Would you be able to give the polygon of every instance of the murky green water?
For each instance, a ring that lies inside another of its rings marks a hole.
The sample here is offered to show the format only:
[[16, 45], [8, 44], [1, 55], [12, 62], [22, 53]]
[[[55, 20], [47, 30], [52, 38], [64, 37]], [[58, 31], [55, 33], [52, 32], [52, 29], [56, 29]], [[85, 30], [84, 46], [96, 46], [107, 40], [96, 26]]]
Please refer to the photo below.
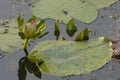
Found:
[[[80, 30], [84, 28], [84, 27], [88, 27], [92, 32], [91, 31], [90, 37], [94, 37], [103, 36], [101, 35], [105, 36], [112, 37], [116, 36], [116, 29], [119, 25], [120, 27], [120, 1], [114, 4], [109, 7], [102, 9], [99, 10], [99, 15], [97, 19], [93, 22], [89, 24], [85, 24], [77, 20], [75, 20], [76, 24], [80, 27], [77, 28]], [[120, 80], [120, 65], [119, 61], [110, 61], [104, 66], [102, 68], [87, 74], [79, 75], [75, 76], [73, 75], [65, 77], [58, 77], [50, 75], [42, 74], [42, 76], [41, 80]], [[2, 20], [16, 18], [16, 17], [20, 11], [25, 17], [27, 19], [32, 15], [30, 11], [30, 9], [32, 6], [34, 0], [0, 0], [0, 19]], [[1, 50], [0, 55], [1, 55], [0, 62], [0, 80], [18, 80], [18, 62], [23, 56], [24, 58], [24, 53], [21, 49], [20, 51], [17, 51], [12, 54], [9, 54], [3, 53]], [[45, 30], [50, 30], [50, 33], [46, 36], [40, 40], [55, 39], [54, 35], [53, 34], [53, 28], [54, 20], [52, 19], [48, 19], [46, 20], [47, 24], [47, 29]], [[64, 24], [60, 24], [61, 28], [61, 32], [63, 36], [67, 37], [68, 41], [70, 39], [72, 39], [68, 37], [65, 31], [65, 26]], [[27, 75], [26, 80], [40, 80], [34, 76], [34, 75], [27, 72]], [[29, 50], [39, 41], [37, 41], [31, 45], [28, 50]], [[6, 56], [2, 57], [2, 55], [3, 54]]]

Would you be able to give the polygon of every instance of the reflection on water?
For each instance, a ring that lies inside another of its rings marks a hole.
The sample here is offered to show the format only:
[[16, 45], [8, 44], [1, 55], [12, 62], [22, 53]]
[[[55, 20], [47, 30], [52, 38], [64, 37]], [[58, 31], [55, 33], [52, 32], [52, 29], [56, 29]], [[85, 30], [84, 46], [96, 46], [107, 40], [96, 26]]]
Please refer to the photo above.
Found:
[[[38, 65], [35, 63], [30, 62], [25, 55], [23, 51], [18, 51], [12, 54], [6, 54], [6, 56], [4, 58], [0, 59], [0, 80], [89, 80], [93, 79], [94, 80], [94, 79], [99, 80], [118, 80], [116, 79], [120, 77], [120, 65], [119, 61], [111, 61], [103, 67], [102, 68], [87, 74], [81, 75], [76, 75], [78, 76], [73, 75], [65, 77], [58, 77], [41, 73], [38, 68]], [[7, 73], [7, 77], [6, 75]]]
[[[28, 59], [25, 55], [24, 57], [24, 52], [22, 51], [17, 51], [17, 52], [10, 54], [6, 54], [6, 56], [4, 58], [0, 59], [0, 80], [37, 80], [41, 79], [42, 74], [41, 73], [39, 68], [40, 64], [38, 65], [37, 63], [33, 63], [30, 61]], [[6, 75], [7, 73], [7, 77]]]
[[24, 52], [26, 56], [22, 57], [19, 61], [19, 62], [18, 66], [19, 64], [18, 69], [18, 79], [21, 80], [26, 80], [27, 74], [28, 71], [30, 74], [34, 74], [34, 76], [35, 76], [40, 79], [41, 79], [41, 75], [42, 75], [40, 70], [39, 67], [40, 67], [42, 63], [45, 63], [42, 61], [38, 63], [39, 62], [32, 62], [28, 59], [27, 55], [28, 57], [29, 52], [27, 51], [27, 47], [26, 49], [25, 47]]
[[[100, 69], [87, 74], [74, 76], [60, 77], [58, 77], [50, 75], [45, 74], [41, 74], [40, 70], [38, 69], [38, 65], [29, 61], [25, 55], [24, 57], [24, 52], [22, 51], [18, 51], [12, 54], [6, 54], [6, 56], [3, 55], [5, 54], [0, 53], [0, 80], [120, 80], [120, 62], [118, 61], [111, 61], [103, 67]], [[76, 22], [79, 27], [78, 26], [78, 31], [84, 28], [85, 27], [89, 27], [90, 29], [91, 30], [96, 32], [96, 36], [107, 35], [105, 36], [110, 36], [115, 35], [115, 31], [114, 29], [118, 26], [120, 26], [120, 16], [117, 17], [118, 18], [114, 18], [114, 16], [119, 15], [120, 15], [120, 0], [119, 2], [115, 4], [108, 8], [98, 10], [100, 11], [98, 18], [93, 23], [89, 24], [85, 24], [81, 22], [76, 20]], [[28, 17], [31, 15], [29, 7], [24, 4], [22, 4], [19, 2], [17, 2], [21, 0], [1, 0], [0, 1], [0, 17], [1, 19], [4, 18], [8, 16], [16, 16], [18, 13], [20, 7], [20, 10], [24, 15]], [[54, 22], [53, 20], [49, 20], [47, 19], [46, 21], [48, 26], [47, 29], [48, 30], [50, 30], [50, 33], [43, 38], [42, 40], [49, 39], [53, 39], [54, 37], [52, 36], [50, 36], [54, 34], [53, 28]], [[67, 35], [66, 36], [65, 26], [64, 24], [60, 24], [61, 28], [61, 30], [60, 30], [63, 36], [67, 37], [69, 39]], [[12, 3], [15, 1], [15, 8], [12, 8], [13, 4], [11, 6], [11, 1]], [[113, 9], [117, 11], [117, 14], [116, 12], [112, 13], [113, 11]], [[112, 15], [114, 19], [111, 19], [110, 15], [111, 17]], [[31, 1], [33, 0], [28, 0]]]
[[37, 78], [41, 78], [41, 73], [39, 67], [36, 63], [33, 63], [29, 60], [28, 60], [27, 56], [23, 57], [19, 60], [18, 76], [19, 80], [26, 80], [27, 72], [28, 70], [29, 73], [33, 73]]

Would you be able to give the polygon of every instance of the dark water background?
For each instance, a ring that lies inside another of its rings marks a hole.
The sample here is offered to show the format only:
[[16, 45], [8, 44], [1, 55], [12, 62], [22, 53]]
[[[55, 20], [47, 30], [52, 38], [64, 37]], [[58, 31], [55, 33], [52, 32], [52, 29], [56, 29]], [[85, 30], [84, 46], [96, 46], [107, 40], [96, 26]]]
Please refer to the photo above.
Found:
[[[110, 6], [99, 10], [99, 14], [96, 20], [93, 22], [89, 24], [86, 24], [81, 22], [77, 20], [75, 20], [77, 26], [79, 26], [78, 29], [78, 31], [86, 27], [88, 27], [91, 31], [90, 38], [102, 36], [115, 37], [116, 35], [116, 30], [119, 25], [120, 27], [120, 1], [118, 1], [118, 2]], [[27, 77], [26, 80], [120, 80], [120, 62], [118, 61], [110, 60], [106, 65], [99, 69], [95, 71], [92, 71], [91, 73], [80, 75], [75, 76], [73, 75], [65, 77], [58, 77], [50, 75], [42, 74], [42, 78], [40, 79], [36, 78], [33, 74], [27, 73]], [[31, 9], [32, 5], [35, 0], [0, 0], [0, 20], [3, 20], [15, 18], [17, 17], [19, 12], [24, 15], [26, 19], [27, 19], [32, 16]], [[23, 51], [21, 50], [22, 51], [17, 51], [11, 54], [5, 54], [1, 52], [0, 53], [5, 55], [4, 57], [0, 59], [0, 80], [18, 80], [18, 62], [21, 58], [25, 56]], [[46, 19], [47, 27], [46, 31], [50, 31], [50, 33], [40, 40], [55, 39], [54, 35], [53, 34], [53, 28], [54, 20], [52, 19]], [[65, 30], [65, 26], [64, 24], [60, 24], [61, 27], [60, 27], [62, 35], [66, 37], [69, 41], [71, 39], [66, 34]], [[32, 45], [28, 48], [29, 52], [30, 50], [39, 40], [38, 40], [34, 43], [32, 43]]]

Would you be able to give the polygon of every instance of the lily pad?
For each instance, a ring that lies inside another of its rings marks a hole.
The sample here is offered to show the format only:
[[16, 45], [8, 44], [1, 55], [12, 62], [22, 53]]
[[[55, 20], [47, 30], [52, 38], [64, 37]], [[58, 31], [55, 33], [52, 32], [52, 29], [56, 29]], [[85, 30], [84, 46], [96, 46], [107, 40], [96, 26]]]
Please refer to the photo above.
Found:
[[21, 48], [23, 42], [18, 35], [18, 33], [17, 22], [14, 20], [11, 21], [5, 25], [3, 27], [1, 24], [0, 29], [0, 46], [1, 44], [0, 49], [6, 52], [8, 52], [12, 53], [12, 52], [17, 50]]
[[28, 57], [30, 61], [34, 62], [38, 62], [42, 60], [40, 59], [44, 60], [45, 63], [47, 67], [46, 69], [49, 69], [49, 71], [48, 73], [43, 70], [43, 72], [48, 74], [59, 76], [65, 76], [73, 74], [76, 75], [88, 73], [94, 70], [96, 70], [100, 68], [104, 65], [111, 59], [112, 49], [109, 45], [109, 42], [103, 41], [105, 40], [97, 39], [90, 39], [92, 40], [84, 41], [53, 41], [47, 40], [49, 41], [43, 41], [37, 44], [32, 51], [33, 51]]
[[97, 8], [98, 9], [102, 8], [107, 7], [116, 2], [118, 0], [98, 0], [100, 1], [96, 0], [86, 0], [88, 1], [95, 5]]
[[42, 18], [49, 18], [58, 19], [63, 22], [66, 23], [67, 23], [67, 21], [71, 19], [71, 17], [75, 18], [83, 22], [88, 23], [89, 23], [96, 19], [98, 13], [96, 7], [92, 4], [90, 2], [86, 1], [83, 2], [82, 0], [38, 0], [34, 5], [34, 7], [32, 9], [32, 13], [36, 16]]

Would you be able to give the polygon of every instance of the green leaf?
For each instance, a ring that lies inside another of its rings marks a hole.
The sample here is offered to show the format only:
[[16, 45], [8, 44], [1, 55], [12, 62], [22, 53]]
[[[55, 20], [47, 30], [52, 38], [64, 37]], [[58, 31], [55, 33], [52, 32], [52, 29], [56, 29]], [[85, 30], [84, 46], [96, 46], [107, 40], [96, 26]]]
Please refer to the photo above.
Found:
[[38, 29], [38, 30], [36, 31], [41, 32], [46, 28], [46, 23], [43, 23]]
[[[11, 20], [13, 21], [9, 21], [9, 23], [4, 26], [0, 26], [0, 45], [3, 45], [1, 46], [0, 47], [0, 49], [6, 52], [10, 52], [11, 53], [21, 48], [22, 48], [23, 40], [21, 40], [21, 39], [18, 35], [19, 30], [18, 32], [17, 21], [15, 20]], [[7, 26], [9, 27], [4, 27]]]
[[44, 72], [49, 73], [49, 70], [46, 64], [45, 63], [44, 61], [43, 63], [39, 65], [40, 67], [39, 66], [40, 70], [42, 70]]
[[81, 0], [52, 0], [52, 3], [51, 0], [38, 0], [33, 6], [35, 7], [32, 7], [32, 13], [38, 17], [43, 18], [41, 19], [47, 18], [51, 18], [60, 20], [62, 22], [67, 23], [69, 19], [70, 21], [71, 17], [75, 18], [83, 22], [88, 23], [89, 23], [96, 19], [96, 18], [98, 14], [98, 12], [95, 6], [89, 2], [85, 0], [84, 1], [84, 2]]
[[18, 25], [21, 25], [21, 18], [20, 13], [17, 18]]
[[[34, 51], [31, 53], [32, 54], [27, 56], [29, 60], [33, 63], [38, 63], [39, 67], [39, 69], [47, 73], [49, 73], [49, 69], [47, 67], [46, 63], [44, 62], [45, 61], [41, 59], [45, 56], [40, 55], [42, 56], [39, 56], [39, 58], [35, 58], [33, 57], [36, 53], [39, 53], [37, 51]], [[43, 54], [41, 53], [39, 52], [40, 53], [38, 54]], [[41, 57], [41, 58], [40, 59], [40, 57]]]
[[34, 16], [30, 18], [27, 22], [36, 22], [36, 16]]
[[22, 32], [24, 25], [24, 18], [21, 19], [21, 24], [19, 28], [19, 31]]
[[98, 10], [99, 9], [102, 8], [107, 7], [116, 2], [118, 0], [98, 0], [100, 1], [96, 0], [86, 0], [88, 1], [96, 6]]
[[77, 31], [77, 27], [73, 19], [74, 18], [70, 19], [68, 23], [67, 24], [66, 30], [67, 34], [71, 37], [73, 37], [74, 33]]
[[47, 34], [49, 33], [47, 32], [46, 32], [42, 34], [41, 34], [46, 27], [46, 23], [43, 23], [39, 28], [31, 37], [31, 38], [35, 38], [36, 37], [41, 38]]
[[56, 36], [56, 40], [58, 40], [60, 35], [59, 25], [59, 21], [57, 20], [55, 20], [54, 27], [54, 35]]
[[43, 34], [42, 32], [40, 36], [38, 36], [39, 39], [43, 37], [49, 33], [50, 32], [43, 32]]
[[26, 68], [29, 72], [34, 74], [36, 77], [41, 78], [41, 71], [40, 71], [38, 66], [37, 63], [34, 63], [29, 60], [28, 60], [27, 56], [24, 62]]
[[19, 31], [20, 32], [22, 32], [24, 24], [24, 18], [21, 18], [20, 13], [19, 14], [18, 18], [17, 16], [17, 20]]
[[83, 40], [88, 40], [89, 38], [89, 32], [88, 28], [85, 28], [84, 31], [84, 35]]
[[23, 32], [19, 32], [18, 35], [22, 38], [20, 39], [25, 39], [26, 38]]
[[88, 28], [83, 29], [85, 30], [80, 31], [76, 37], [75, 36], [75, 41], [79, 41], [88, 40], [89, 38], [89, 33]]
[[43, 63], [42, 57], [43, 59], [44, 56], [42, 54], [44, 53], [39, 52], [39, 56], [40, 54], [41, 56], [38, 57], [40, 58], [36, 58], [33, 56], [37, 54], [35, 53], [38, 53], [38, 51], [33, 51], [30, 56], [29, 54], [27, 57], [32, 63], [40, 62], [38, 63]]
[[37, 31], [41, 25], [45, 23], [45, 19], [44, 21], [43, 19], [39, 21], [36, 26], [37, 27]]
[[108, 62], [111, 58], [112, 53], [112, 49], [109, 45], [109, 42], [103, 41], [105, 40], [97, 39], [90, 39], [92, 40], [85, 41], [81, 41], [77, 42], [73, 41], [53, 41], [55, 40], [47, 41], [43, 41], [37, 44], [32, 51], [37, 51], [39, 52], [32, 54], [27, 55], [31, 57], [30, 59], [28, 56], [28, 58], [31, 62], [33, 58], [34, 60], [34, 62], [40, 62], [37, 60], [41, 59], [44, 60], [44, 61], [46, 65], [49, 70], [49, 72], [48, 73], [43, 71], [45, 73], [52, 75], [61, 76], [65, 76], [73, 74], [76, 75], [88, 73], [94, 70], [96, 70], [100, 68]]

